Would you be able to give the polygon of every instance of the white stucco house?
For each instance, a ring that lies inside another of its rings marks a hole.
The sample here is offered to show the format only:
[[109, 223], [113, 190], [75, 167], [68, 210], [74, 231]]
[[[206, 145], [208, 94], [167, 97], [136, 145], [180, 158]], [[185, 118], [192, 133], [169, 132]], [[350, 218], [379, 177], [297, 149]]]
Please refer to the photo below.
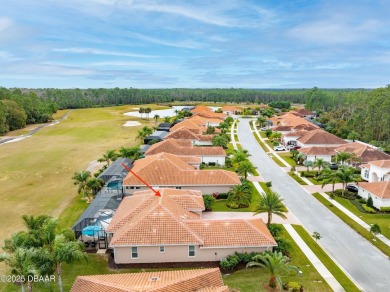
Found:
[[369, 182], [386, 181], [390, 181], [390, 160], [378, 160], [374, 161], [371, 161], [366, 164], [364, 164], [360, 165], [361, 171], [361, 175], [362, 179]]
[[298, 152], [305, 154], [306, 160], [314, 162], [318, 159], [322, 159], [326, 162], [331, 162], [332, 160], [332, 156], [336, 155], [335, 154], [335, 147], [330, 147], [312, 146], [314, 147], [309, 147], [298, 149]]
[[214, 137], [214, 135], [209, 135], [197, 134], [191, 131], [187, 128], [186, 127], [182, 127], [170, 133], [166, 136], [165, 136], [164, 140], [173, 139], [189, 141], [191, 141], [192, 145], [197, 146], [212, 146], [212, 141]]
[[359, 192], [358, 190], [358, 195], [362, 197], [363, 198], [367, 199], [372, 196], [374, 208], [381, 209], [381, 207], [390, 207], [390, 181], [378, 181], [376, 182], [363, 182], [358, 184]]

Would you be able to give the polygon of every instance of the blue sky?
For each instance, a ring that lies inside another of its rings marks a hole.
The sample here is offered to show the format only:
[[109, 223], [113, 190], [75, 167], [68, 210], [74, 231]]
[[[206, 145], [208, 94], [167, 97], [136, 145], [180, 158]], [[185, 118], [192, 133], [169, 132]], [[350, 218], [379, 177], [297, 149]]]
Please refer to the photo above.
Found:
[[0, 12], [0, 86], [11, 87], [57, 87], [61, 88], [114, 87], [157, 88], [187, 87], [208, 88], [212, 87], [271, 88], [310, 88], [314, 86], [332, 88], [368, 88], [383, 87], [390, 83], [390, 1], [353, 0], [305, 1], [284, 0], [252, 1], [240, 0], [208, 1], [90, 0], [2, 0]]

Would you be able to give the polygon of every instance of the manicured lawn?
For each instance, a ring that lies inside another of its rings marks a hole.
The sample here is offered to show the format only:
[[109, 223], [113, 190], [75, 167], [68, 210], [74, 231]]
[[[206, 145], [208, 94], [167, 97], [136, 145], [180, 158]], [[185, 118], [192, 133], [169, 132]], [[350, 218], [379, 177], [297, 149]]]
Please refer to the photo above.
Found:
[[266, 138], [265, 143], [268, 144], [271, 148], [272, 150], [274, 146], [271, 140], [267, 139]]
[[265, 152], [268, 152], [269, 150], [265, 145], [260, 139], [257, 135], [256, 133], [253, 133], [254, 136], [257, 141], [261, 147]]
[[307, 185], [307, 183], [300, 178], [300, 177], [295, 174], [295, 172], [290, 172], [292, 171], [288, 172], [289, 175], [301, 185]]
[[[307, 258], [303, 253], [285, 230], [283, 230], [282, 237], [287, 239], [292, 243], [292, 247], [290, 251], [290, 254], [292, 258], [290, 264], [298, 267], [303, 272], [303, 276], [299, 277], [295, 272], [282, 276], [282, 282], [296, 282], [302, 285], [306, 291], [322, 291], [320, 292], [332, 291], [331, 289], [325, 281], [317, 271], [311, 264]], [[223, 282], [231, 288], [238, 288], [241, 292], [264, 291], [268, 291], [263, 286], [264, 283], [268, 283], [269, 277], [267, 273], [261, 268], [250, 268], [246, 269], [243, 269], [228, 275], [223, 276]]]
[[[77, 202], [77, 188], [71, 178], [75, 172], [86, 169], [90, 161], [98, 159], [107, 149], [118, 149], [122, 146], [130, 147], [139, 143], [135, 141], [136, 131], [143, 126], [127, 127], [121, 126], [128, 120], [138, 120], [144, 125], [155, 126], [154, 119], [143, 120], [133, 117], [123, 116], [124, 112], [131, 111], [134, 106], [127, 106], [74, 110], [67, 118], [56, 125], [44, 128], [29, 138], [18, 142], [0, 145], [0, 188], [1, 192], [0, 217], [0, 244], [13, 233], [22, 229], [22, 223], [21, 216], [25, 214], [31, 215], [46, 214], [56, 217], [69, 208], [77, 208], [77, 214], [68, 213], [69, 220], [63, 221], [67, 227], [73, 224], [70, 220], [74, 220], [84, 207], [82, 202]], [[5, 271], [4, 265], [0, 265], [0, 273]], [[67, 111], [61, 111], [56, 118], [61, 116]], [[74, 207], [73, 203], [80, 206]]]
[[283, 158], [290, 166], [296, 166], [296, 163], [294, 159], [292, 157], [291, 159], [291, 154], [289, 153], [279, 153], [279, 156]]
[[261, 137], [263, 138], [267, 138], [266, 133], [263, 131], [261, 131], [259, 132]]
[[359, 210], [350, 200], [336, 196], [335, 195], [335, 200], [346, 208], [368, 224], [373, 224], [375, 223], [379, 225], [381, 229], [383, 235], [390, 239], [390, 214], [374, 214], [364, 213]]
[[292, 225], [293, 227], [309, 247], [316, 255], [325, 266], [332, 274], [336, 279], [343, 287], [347, 291], [361, 291], [356, 286], [348, 277], [333, 261], [319, 245], [315, 241], [306, 231], [302, 226], [298, 225]]
[[272, 160], [276, 162], [278, 166], [283, 167], [285, 167], [285, 165], [281, 162], [279, 158], [278, 158], [272, 154], [270, 154], [270, 156], [272, 159]]
[[259, 183], [262, 188], [266, 193], [270, 193], [272, 190], [266, 185], [267, 184], [263, 182], [259, 182]]
[[375, 246], [382, 251], [385, 255], [390, 257], [390, 247], [381, 241], [375, 238], [372, 234], [341, 211], [333, 205], [321, 195], [318, 193], [314, 193], [313, 196], [318, 200], [326, 207], [330, 210], [342, 220], [351, 227], [357, 232], [369, 241]]

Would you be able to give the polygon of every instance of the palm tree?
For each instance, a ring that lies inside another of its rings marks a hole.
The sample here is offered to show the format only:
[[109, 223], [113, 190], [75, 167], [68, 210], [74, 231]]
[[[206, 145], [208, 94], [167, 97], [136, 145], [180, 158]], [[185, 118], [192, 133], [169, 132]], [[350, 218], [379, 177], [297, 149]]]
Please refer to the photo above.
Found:
[[157, 114], [155, 114], [154, 117], [156, 124], [157, 122], [157, 120], [161, 117]]
[[332, 183], [332, 191], [334, 194], [334, 190], [335, 184], [338, 180], [338, 178], [335, 171], [332, 171], [329, 167], [325, 167], [321, 173], [319, 177], [319, 179], [323, 181], [322, 185], [322, 189], [326, 184]]
[[96, 196], [99, 191], [101, 190], [104, 185], [104, 181], [101, 179], [95, 178], [91, 178], [89, 179], [88, 179], [86, 184], [87, 186], [88, 192], [91, 196], [92, 197], [91, 199]]
[[170, 118], [171, 117], [168, 116], [164, 117], [164, 123], [170, 123]]
[[222, 133], [226, 133], [226, 132], [229, 127], [229, 125], [225, 122], [223, 122], [219, 124], [218, 128], [222, 130], [221, 131]]
[[335, 158], [337, 162], [341, 162], [341, 164], [344, 164], [344, 162], [350, 159], [352, 155], [351, 153], [345, 152], [340, 152], [336, 154]]
[[245, 179], [247, 178], [248, 174], [249, 173], [253, 174], [256, 171], [254, 166], [249, 160], [245, 160], [241, 162], [240, 162], [237, 168], [237, 171], [239, 175], [244, 175]]
[[283, 135], [279, 132], [272, 132], [272, 133], [269, 138], [272, 140], [275, 140], [280, 141], [280, 140], [282, 136]]
[[220, 135], [216, 135], [212, 140], [212, 145], [215, 146], [220, 146], [226, 149], [228, 148], [228, 143], [229, 143], [228, 139], [224, 136]]
[[319, 158], [314, 162], [313, 167], [317, 167], [319, 172], [320, 172], [322, 167], [323, 169], [327, 164], [326, 160], [325, 162], [323, 158]]
[[309, 171], [309, 168], [312, 167], [313, 167], [313, 162], [310, 160], [305, 160], [303, 163], [303, 165], [307, 167], [307, 171]]
[[297, 152], [299, 153], [295, 156], [295, 159], [297, 163], [298, 164], [302, 164], [302, 161], [306, 158], [306, 154], [301, 152]]
[[233, 158], [232, 156], [231, 161], [232, 163], [237, 165], [243, 161], [248, 160], [248, 158], [250, 155], [247, 150], [234, 150], [233, 153]]
[[119, 151], [119, 152], [118, 156], [130, 159], [137, 159], [141, 156], [140, 147], [136, 146], [133, 147], [128, 148], [124, 147], [121, 147]]
[[341, 166], [336, 172], [336, 174], [337, 180], [341, 182], [343, 186], [342, 192], [342, 196], [344, 196], [346, 185], [350, 182], [354, 182], [358, 181], [360, 176], [356, 174], [355, 173], [355, 169], [352, 167]]
[[87, 260], [87, 256], [83, 251], [83, 247], [80, 241], [70, 241], [62, 234], [59, 235], [57, 235], [54, 241], [53, 249], [52, 253], [53, 257], [55, 270], [57, 274], [58, 285], [61, 292], [63, 291], [62, 282], [62, 263], [71, 263], [82, 260]]
[[285, 213], [289, 213], [286, 207], [283, 203], [283, 200], [278, 193], [274, 192], [270, 191], [272, 192], [263, 193], [256, 205], [254, 212], [254, 215], [266, 212], [268, 213], [268, 217], [267, 226], [271, 225], [272, 219], [272, 215], [274, 214], [279, 216], [285, 219], [287, 218], [285, 214]]
[[148, 136], [152, 134], [153, 133], [153, 129], [147, 126], [144, 126], [142, 129], [146, 134]]
[[247, 188], [246, 187], [239, 184], [238, 185], [234, 185], [228, 193], [229, 195], [227, 201], [227, 206], [229, 206], [239, 208], [244, 207], [248, 207], [250, 203], [251, 195]]
[[118, 156], [117, 155], [115, 151], [116, 150], [108, 150], [103, 154], [102, 158], [98, 159], [99, 162], [106, 162], [107, 164], [107, 166], [109, 166], [111, 162], [116, 160]]
[[282, 287], [282, 283], [281, 276], [282, 273], [287, 273], [293, 271], [299, 272], [298, 268], [289, 264], [289, 257], [285, 256], [280, 252], [276, 251], [272, 253], [265, 253], [257, 255], [252, 258], [252, 261], [247, 264], [247, 267], [257, 266], [265, 268], [270, 275], [269, 284], [270, 288], [276, 288], [278, 282], [280, 288]]
[[141, 107], [139, 110], [140, 116], [141, 114], [141, 120], [143, 118], [142, 114], [145, 113], [145, 108]]
[[88, 171], [81, 171], [79, 172], [75, 172], [72, 178], [74, 180], [74, 184], [79, 186], [78, 188], [78, 192], [80, 195], [81, 193], [84, 199], [85, 197], [85, 196], [87, 188], [86, 184], [88, 179], [91, 177], [91, 173]]
[[257, 122], [260, 127], [264, 127], [263, 126], [266, 121], [266, 118], [263, 116], [259, 116], [256, 121], [257, 121]]
[[211, 126], [207, 126], [207, 130], [206, 130], [205, 134], [215, 134], [215, 127]]
[[148, 108], [145, 108], [145, 112], [147, 116], [147, 119], [149, 119], [149, 114], [150, 114], [152, 110], [150, 107], [146, 107]]

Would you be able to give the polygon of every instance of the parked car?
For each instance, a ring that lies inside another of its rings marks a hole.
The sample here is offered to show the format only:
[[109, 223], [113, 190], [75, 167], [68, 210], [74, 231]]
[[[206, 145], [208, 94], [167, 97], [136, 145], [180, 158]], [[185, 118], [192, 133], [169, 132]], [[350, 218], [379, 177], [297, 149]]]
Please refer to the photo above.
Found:
[[355, 185], [350, 184], [346, 186], [346, 190], [348, 190], [348, 191], [357, 193], [359, 189], [357, 189], [359, 188]]
[[291, 151], [292, 150], [296, 150], [301, 148], [301, 146], [295, 145], [288, 145], [286, 148], [286, 149]]
[[333, 170], [337, 170], [338, 168], [338, 164], [336, 162], [333, 162], [329, 163], [329, 168]]
[[269, 128], [266, 127], [263, 127], [259, 130], [264, 131], [265, 131]]
[[274, 150], [277, 151], [284, 151], [287, 149], [282, 145], [276, 145], [278, 146], [274, 146]]

